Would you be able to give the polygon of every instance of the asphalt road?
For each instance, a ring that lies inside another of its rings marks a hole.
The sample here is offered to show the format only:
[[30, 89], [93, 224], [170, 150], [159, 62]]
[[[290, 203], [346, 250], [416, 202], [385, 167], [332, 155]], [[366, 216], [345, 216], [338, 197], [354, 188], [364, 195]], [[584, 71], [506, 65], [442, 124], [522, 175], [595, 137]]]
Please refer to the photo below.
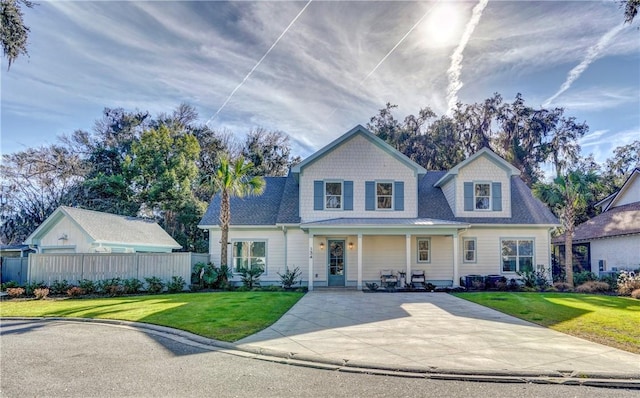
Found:
[[139, 331], [128, 327], [100, 324], [52, 321], [47, 322], [33, 321], [5, 321], [0, 326], [0, 396], [5, 397], [200, 397], [483, 397], [638, 397], [638, 391], [577, 386], [488, 383], [405, 378], [341, 372], [287, 365], [251, 359]]

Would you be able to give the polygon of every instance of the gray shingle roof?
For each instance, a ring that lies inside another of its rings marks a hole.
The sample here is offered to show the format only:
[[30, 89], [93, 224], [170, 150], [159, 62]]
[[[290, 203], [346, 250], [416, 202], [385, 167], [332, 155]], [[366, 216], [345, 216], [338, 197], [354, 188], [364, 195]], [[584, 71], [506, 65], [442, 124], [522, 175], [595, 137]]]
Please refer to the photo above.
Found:
[[[262, 195], [242, 198], [234, 197], [230, 199], [231, 209], [231, 225], [274, 225], [278, 223], [299, 223], [298, 208], [298, 185], [293, 175], [286, 177], [265, 177], [266, 186]], [[201, 226], [219, 225], [220, 196], [215, 194], [205, 214], [199, 224]]]
[[[178, 249], [182, 247], [155, 222], [151, 220], [133, 217], [124, 216], [101, 212], [70, 207], [62, 206], [55, 211], [50, 218], [57, 217], [56, 212], [61, 212], [67, 215], [97, 243], [118, 243], [142, 245], [168, 247]], [[41, 230], [40, 227], [28, 238], [31, 238]], [[47, 223], [48, 218], [43, 224]]]
[[[392, 220], [372, 218], [342, 218], [326, 220], [326, 223], [338, 223], [334, 225], [365, 225], [390, 223], [399, 225], [409, 221], [413, 224], [427, 220], [438, 225], [449, 223], [478, 224], [536, 224], [553, 225], [558, 224], [558, 220], [545, 205], [533, 196], [530, 190], [518, 176], [511, 176], [512, 187], [511, 192], [512, 218], [484, 218], [455, 217], [441, 189], [433, 185], [447, 172], [443, 171], [429, 171], [419, 182], [418, 219], [393, 219]], [[299, 185], [291, 173], [288, 177], [265, 177], [266, 183], [265, 192], [260, 196], [231, 199], [232, 214], [231, 225], [259, 225], [296, 224], [300, 223], [298, 200], [299, 194]], [[219, 225], [219, 215], [220, 199], [217, 194], [212, 200], [207, 211], [200, 222], [200, 226]], [[313, 225], [328, 225], [315, 223]]]
[[[634, 234], [640, 234], [640, 202], [636, 202], [610, 209], [575, 227], [573, 238], [573, 243], [588, 241], [588, 240]], [[552, 242], [556, 244], [564, 244], [565, 241], [564, 234], [553, 239]]]

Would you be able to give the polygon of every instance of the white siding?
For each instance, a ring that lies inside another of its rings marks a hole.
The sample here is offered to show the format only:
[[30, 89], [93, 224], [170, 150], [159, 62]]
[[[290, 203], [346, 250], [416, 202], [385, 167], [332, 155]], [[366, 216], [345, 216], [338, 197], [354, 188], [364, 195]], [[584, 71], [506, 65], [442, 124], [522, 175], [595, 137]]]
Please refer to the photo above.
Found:
[[[89, 240], [90, 239], [75, 223], [65, 216], [58, 221], [47, 233], [43, 235], [39, 245], [42, 248], [53, 247], [66, 246], [70, 248], [75, 247], [75, 252], [78, 253], [89, 252], [91, 246]], [[58, 239], [64, 235], [68, 238], [66, 240]]]
[[[455, 215], [456, 209], [456, 190], [455, 192], [456, 186], [456, 180], [455, 178], [448, 181], [442, 188], [443, 193], [450, 207]], [[464, 198], [459, 199], [463, 200]]]
[[[412, 260], [411, 270], [425, 270], [426, 280], [451, 281], [453, 278], [453, 238], [450, 236], [421, 236], [412, 237], [411, 245], [412, 244], [411, 252]], [[423, 238], [428, 238], [431, 244], [430, 251], [430, 263], [417, 262], [417, 240]]]
[[[480, 156], [459, 170], [457, 177], [455, 178], [456, 184], [455, 190], [459, 193], [456, 198], [455, 216], [460, 217], [511, 217], [511, 192], [510, 179], [505, 170], [485, 156]], [[464, 211], [464, 182], [502, 182], [502, 211]]]
[[618, 237], [594, 240], [590, 242], [591, 254], [591, 260], [592, 272], [598, 273], [599, 269], [599, 260], [606, 260], [606, 266], [605, 271], [611, 270], [614, 266], [619, 269], [637, 269], [640, 265], [640, 235], [631, 235]]
[[[300, 178], [300, 213], [302, 222], [341, 217], [377, 217], [382, 218], [403, 217], [417, 217], [417, 177], [412, 169], [360, 135], [356, 135], [331, 151], [321, 158], [303, 169]], [[354, 181], [353, 211], [335, 210], [313, 210], [314, 200], [314, 180], [337, 180]], [[404, 211], [365, 211], [365, 181], [404, 181]]]
[[633, 203], [640, 202], [640, 173], [636, 172], [627, 183], [624, 190], [616, 200], [614, 207], [622, 206], [623, 205]]

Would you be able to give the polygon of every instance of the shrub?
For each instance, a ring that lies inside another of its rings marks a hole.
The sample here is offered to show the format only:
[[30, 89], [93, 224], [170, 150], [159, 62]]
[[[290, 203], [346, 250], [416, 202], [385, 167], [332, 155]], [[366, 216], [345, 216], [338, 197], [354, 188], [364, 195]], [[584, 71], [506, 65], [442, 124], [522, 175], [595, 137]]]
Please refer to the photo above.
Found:
[[122, 281], [119, 277], [115, 277], [117, 278], [106, 279], [100, 282], [100, 290], [105, 294], [112, 296], [118, 296], [124, 293], [124, 287]]
[[376, 283], [374, 282], [368, 283], [370, 282], [366, 282], [365, 284], [368, 289], [372, 291], [376, 291], [379, 287], [380, 286]]
[[164, 283], [160, 278], [156, 277], [148, 277], [144, 279], [147, 283], [147, 289], [146, 289], [148, 293], [153, 294], [161, 293], [163, 291], [164, 287]]
[[216, 269], [217, 274], [217, 278], [215, 284], [215, 288], [224, 289], [229, 288], [229, 284], [228, 280], [232, 277], [232, 273], [231, 268], [227, 265], [223, 265]]
[[18, 283], [14, 281], [7, 281], [9, 282], [2, 283], [0, 286], [0, 291], [5, 291], [10, 288], [13, 288], [20, 287]]
[[567, 292], [572, 291], [572, 288], [568, 283], [564, 282], [555, 282], [553, 285], [553, 286], [557, 291], [562, 292]]
[[288, 289], [297, 283], [301, 281], [300, 276], [301, 276], [301, 272], [300, 268], [296, 266], [292, 271], [286, 265], [284, 274], [277, 273], [281, 279], [281, 283], [283, 288]]
[[78, 287], [84, 290], [85, 294], [94, 294], [98, 289], [98, 287], [94, 281], [86, 279], [83, 279], [78, 281]]
[[123, 281], [124, 292], [127, 294], [133, 294], [137, 293], [142, 289], [143, 285], [141, 281], [136, 278], [130, 278]]
[[260, 286], [260, 277], [264, 271], [262, 267], [255, 265], [257, 266], [246, 267], [242, 267], [238, 270], [241, 275], [241, 280], [244, 286], [250, 290], [257, 286]]
[[281, 287], [277, 285], [270, 285], [264, 290], [275, 292], [283, 291], [284, 289]]
[[532, 271], [516, 272], [518, 276], [522, 277], [522, 282], [524, 283], [524, 287], [529, 289], [533, 289], [533, 291], [544, 291], [550, 286], [546, 271], [544, 268], [538, 271]]
[[575, 291], [579, 293], [601, 293], [609, 291], [610, 287], [608, 283], [597, 281], [588, 281], [576, 287]]
[[612, 291], [617, 291], [617, 285], [618, 273], [613, 273], [615, 274], [608, 274], [604, 275], [599, 278], [600, 281], [609, 284], [611, 292]]
[[167, 285], [168, 292], [172, 293], [176, 293], [181, 292], [184, 288], [186, 281], [180, 276], [172, 276], [171, 281], [168, 282]]
[[6, 291], [8, 296], [14, 298], [23, 296], [25, 293], [25, 289], [21, 287], [16, 287], [14, 288], [7, 288]]
[[39, 282], [34, 282], [25, 284], [24, 288], [25, 290], [25, 294], [30, 295], [32, 295], [35, 290], [36, 289], [41, 288], [45, 288], [47, 287], [43, 280]]
[[519, 289], [519, 285], [515, 278], [511, 278], [508, 283], [507, 288], [507, 290], [511, 291], [515, 291]]
[[67, 295], [71, 297], [76, 297], [81, 296], [86, 294], [86, 290], [80, 287], [74, 286], [67, 290]]
[[39, 300], [47, 298], [50, 292], [50, 289], [48, 288], [38, 288], [34, 290], [34, 294], [35, 298]]
[[631, 292], [631, 297], [635, 298], [640, 300], [640, 289], [636, 289]]
[[618, 277], [617, 283], [618, 289], [618, 294], [623, 295], [631, 295], [632, 292], [637, 289], [640, 289], [640, 275], [632, 271], [621, 271]]
[[592, 281], [596, 281], [598, 279], [596, 275], [593, 273], [589, 271], [584, 271], [576, 273], [575, 273], [573, 277], [574, 282], [574, 286], [578, 286], [582, 285], [586, 282]]
[[65, 293], [71, 286], [66, 279], [61, 281], [57, 280], [54, 280], [50, 287], [51, 293], [54, 294], [65, 294]]

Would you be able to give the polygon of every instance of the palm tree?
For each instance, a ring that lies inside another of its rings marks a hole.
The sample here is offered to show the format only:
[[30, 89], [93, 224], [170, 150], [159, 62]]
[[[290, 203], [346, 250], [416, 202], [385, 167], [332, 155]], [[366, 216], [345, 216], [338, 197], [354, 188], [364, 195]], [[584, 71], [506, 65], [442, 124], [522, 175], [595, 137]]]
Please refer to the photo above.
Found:
[[566, 282], [573, 287], [573, 274], [572, 253], [573, 235], [575, 227], [575, 223], [576, 213], [585, 207], [593, 198], [593, 192], [598, 185], [598, 176], [592, 172], [585, 173], [581, 171], [573, 170], [568, 172], [566, 176], [559, 176], [555, 178], [551, 184], [538, 183], [534, 185], [533, 191], [536, 196], [551, 207], [559, 217], [564, 230], [565, 242], [565, 262]]
[[263, 177], [257, 176], [250, 176], [249, 174], [253, 168], [253, 163], [245, 161], [243, 155], [232, 161], [227, 156], [223, 156], [213, 178], [213, 184], [216, 192], [221, 195], [220, 209], [221, 247], [221, 267], [227, 266], [228, 250], [228, 235], [231, 216], [230, 197], [243, 197], [255, 195], [261, 195], [264, 191], [266, 183]]

